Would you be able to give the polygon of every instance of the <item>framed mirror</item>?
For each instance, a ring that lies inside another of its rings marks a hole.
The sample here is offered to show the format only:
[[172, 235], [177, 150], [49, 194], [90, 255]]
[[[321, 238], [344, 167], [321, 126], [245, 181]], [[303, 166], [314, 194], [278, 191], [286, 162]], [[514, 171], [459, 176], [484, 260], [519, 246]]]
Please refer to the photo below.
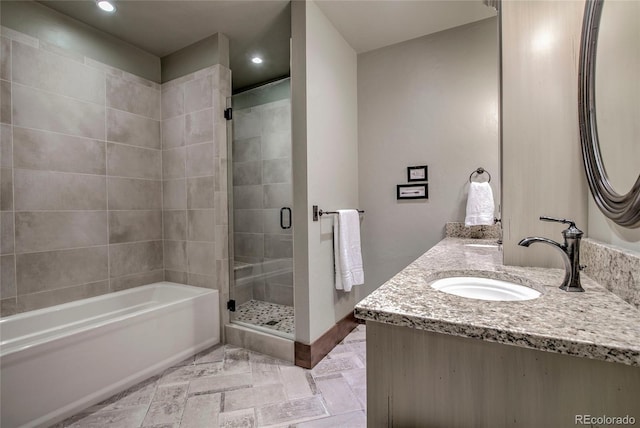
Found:
[[595, 202], [604, 215], [620, 226], [631, 228], [640, 228], [640, 119], [640, 79], [640, 48], [638, 36], [640, 27], [640, 3], [610, 0], [587, 0], [584, 13], [579, 68], [579, 122], [583, 161], [589, 186]]

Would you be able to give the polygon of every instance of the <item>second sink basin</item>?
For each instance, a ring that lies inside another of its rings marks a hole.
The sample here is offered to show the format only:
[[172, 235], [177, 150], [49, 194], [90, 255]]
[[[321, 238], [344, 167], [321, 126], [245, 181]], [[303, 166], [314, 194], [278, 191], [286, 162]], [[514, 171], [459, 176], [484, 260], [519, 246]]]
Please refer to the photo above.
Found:
[[539, 297], [541, 293], [531, 288], [521, 285], [505, 281], [485, 278], [473, 277], [450, 277], [434, 281], [431, 285], [432, 288], [451, 294], [467, 298], [483, 300], [500, 301], [521, 301], [534, 299]]

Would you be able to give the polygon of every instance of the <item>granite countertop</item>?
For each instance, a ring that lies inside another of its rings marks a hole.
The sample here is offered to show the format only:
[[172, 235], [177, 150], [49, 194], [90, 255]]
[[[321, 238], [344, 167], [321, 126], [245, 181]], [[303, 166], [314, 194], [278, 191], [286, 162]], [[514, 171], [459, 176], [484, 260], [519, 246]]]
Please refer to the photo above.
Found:
[[[640, 311], [582, 273], [581, 278], [584, 293], [565, 292], [559, 289], [565, 270], [508, 266], [502, 265], [502, 253], [492, 240], [446, 238], [435, 246], [355, 306], [355, 316], [360, 319], [517, 346], [625, 364], [640, 367]], [[450, 276], [476, 276], [507, 280], [532, 287], [543, 294], [537, 299], [513, 302], [476, 300], [451, 295], [431, 288], [429, 284], [435, 280]]]

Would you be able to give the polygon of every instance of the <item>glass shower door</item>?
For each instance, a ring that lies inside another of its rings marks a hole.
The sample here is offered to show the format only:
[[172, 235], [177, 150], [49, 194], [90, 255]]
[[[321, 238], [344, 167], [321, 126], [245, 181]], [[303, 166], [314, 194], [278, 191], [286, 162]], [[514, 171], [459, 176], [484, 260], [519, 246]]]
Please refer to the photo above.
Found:
[[231, 161], [233, 197], [232, 204], [233, 277], [231, 283], [230, 294], [235, 303], [235, 310], [229, 314], [232, 322], [284, 337], [293, 338], [293, 264], [292, 217], [291, 116], [289, 78], [232, 96], [233, 122]]

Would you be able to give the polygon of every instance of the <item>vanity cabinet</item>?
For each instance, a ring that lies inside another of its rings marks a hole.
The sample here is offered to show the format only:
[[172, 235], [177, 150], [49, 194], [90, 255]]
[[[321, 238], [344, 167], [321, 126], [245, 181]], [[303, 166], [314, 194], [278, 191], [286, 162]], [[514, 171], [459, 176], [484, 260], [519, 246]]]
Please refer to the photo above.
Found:
[[367, 427], [575, 427], [578, 415], [621, 417], [628, 415], [640, 423], [640, 368], [623, 364], [565, 355], [475, 339], [454, 336], [375, 322], [367, 320]]
[[[503, 265], [499, 247], [490, 241], [445, 238], [435, 246], [356, 305], [355, 316], [367, 323], [367, 419], [369, 427], [485, 427], [490, 428], [513, 427], [557, 428], [581, 426], [616, 426], [612, 424], [582, 423], [590, 417], [630, 417], [640, 425], [640, 311], [585, 275], [581, 278], [585, 293], [573, 293], [560, 290], [565, 270]], [[456, 296], [430, 287], [436, 280], [449, 277], [491, 278], [530, 287], [541, 293], [537, 298], [520, 301], [490, 301]]]

